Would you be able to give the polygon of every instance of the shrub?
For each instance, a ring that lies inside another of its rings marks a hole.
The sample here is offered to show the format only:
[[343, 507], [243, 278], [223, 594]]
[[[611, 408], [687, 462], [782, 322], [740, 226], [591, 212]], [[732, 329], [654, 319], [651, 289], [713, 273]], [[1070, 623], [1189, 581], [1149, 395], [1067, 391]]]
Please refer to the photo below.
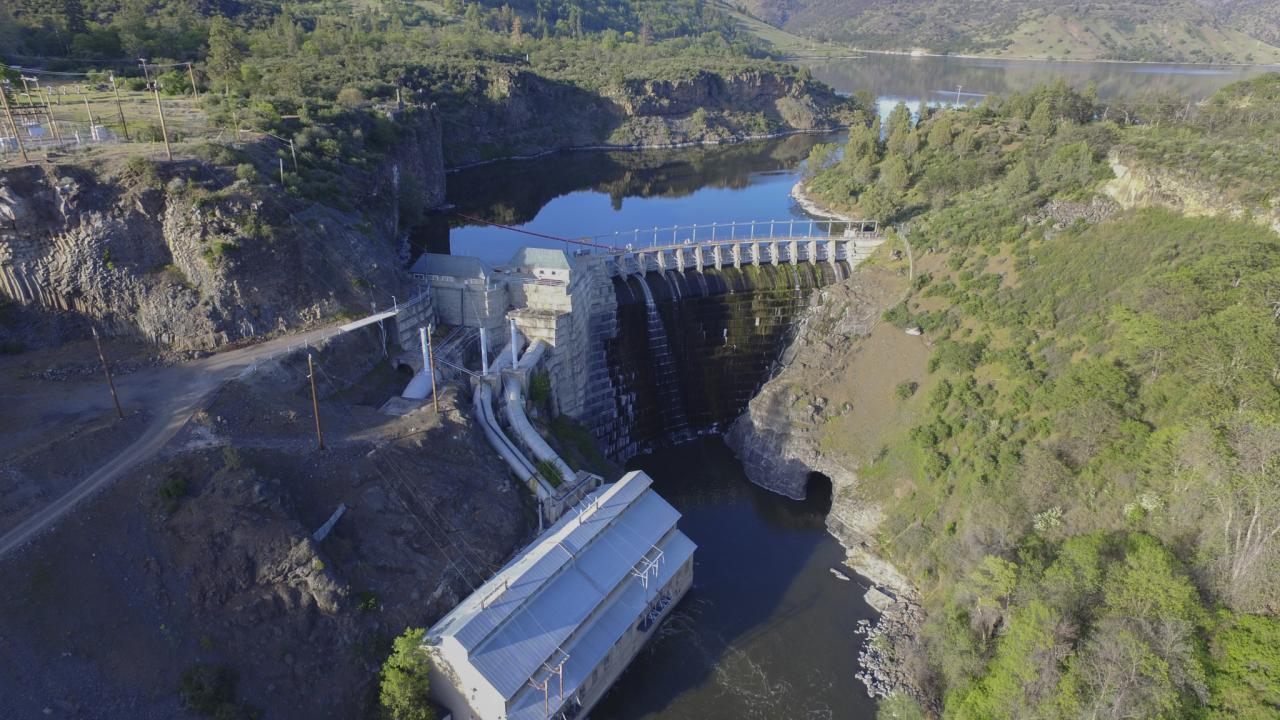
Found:
[[162, 184], [155, 166], [149, 159], [139, 156], [132, 156], [125, 161], [125, 176], [145, 189], [161, 189]]
[[341, 89], [336, 96], [336, 101], [338, 104], [348, 108], [355, 108], [365, 102], [365, 94], [357, 88], [349, 86]]
[[225, 665], [205, 664], [201, 663], [190, 667], [181, 676], [178, 690], [184, 704], [189, 710], [201, 716], [218, 718], [216, 720], [233, 720], [257, 716], [252, 710], [238, 704], [235, 698], [238, 679], [234, 671]]
[[545, 405], [549, 401], [551, 393], [551, 383], [548, 375], [544, 373], [539, 373], [532, 376], [529, 383], [529, 393], [531, 401], [537, 406]]
[[918, 387], [918, 383], [911, 381], [905, 381], [897, 385], [895, 389], [895, 393], [898, 398], [904, 400], [914, 395]]
[[249, 163], [241, 163], [236, 166], [235, 173], [237, 179], [253, 183], [259, 181], [259, 174], [255, 166]]
[[559, 487], [564, 481], [562, 474], [557, 466], [552, 461], [545, 460], [537, 462], [537, 470], [552, 487]]
[[892, 325], [901, 329], [904, 329], [910, 325], [912, 321], [911, 314], [907, 307], [905, 302], [898, 304], [883, 313], [883, 319]]
[[420, 628], [409, 628], [393, 642], [393, 650], [382, 666], [380, 689], [380, 702], [387, 716], [393, 720], [434, 720], [435, 714], [429, 701], [429, 660], [423, 644], [425, 630]]
[[243, 464], [242, 458], [235, 447], [230, 445], [224, 445], [222, 449], [222, 457], [225, 468], [232, 471], [239, 470]]
[[380, 598], [376, 592], [366, 590], [357, 594], [357, 609], [362, 613], [369, 613], [378, 611], [383, 607]]
[[156, 494], [166, 512], [171, 514], [177, 509], [182, 498], [186, 497], [188, 490], [188, 479], [180, 473], [175, 471], [170, 473], [165, 482], [157, 488]]

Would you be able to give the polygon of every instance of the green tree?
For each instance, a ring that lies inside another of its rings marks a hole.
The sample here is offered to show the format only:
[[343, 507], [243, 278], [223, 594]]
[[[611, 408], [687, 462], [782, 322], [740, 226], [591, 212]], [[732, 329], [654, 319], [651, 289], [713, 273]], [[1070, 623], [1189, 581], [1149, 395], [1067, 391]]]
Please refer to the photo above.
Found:
[[219, 15], [212, 18], [209, 25], [208, 42], [209, 51], [206, 60], [207, 70], [214, 81], [222, 83], [224, 94], [228, 94], [231, 80], [239, 77], [241, 65], [245, 57], [244, 41], [241, 32], [226, 18]]
[[953, 134], [953, 128], [949, 113], [942, 113], [934, 118], [930, 124], [927, 140], [928, 147], [935, 150], [941, 150], [950, 148]]
[[1020, 198], [1031, 192], [1034, 188], [1034, 175], [1029, 161], [1025, 158], [1015, 165], [1006, 175], [1002, 184], [1003, 190], [1012, 198]]
[[900, 196], [906, 191], [910, 184], [911, 175], [905, 159], [898, 155], [891, 155], [880, 165], [880, 183], [895, 196]]
[[995, 655], [983, 680], [967, 693], [954, 716], [958, 720], [992, 720], [1028, 717], [1028, 711], [1050, 700], [1056, 691], [1062, 660], [1070, 654], [1072, 630], [1052, 609], [1040, 602], [1032, 600], [1026, 607], [1017, 609], [1013, 614], [1006, 630], [1000, 638]]
[[383, 665], [381, 676], [380, 695], [382, 706], [392, 720], [434, 720], [435, 716], [429, 700], [429, 659], [423, 643], [426, 630], [419, 628], [408, 628], [394, 641], [392, 652]]
[[1280, 709], [1280, 619], [1224, 612], [1219, 615], [1219, 623], [1212, 637], [1210, 650], [1214, 665], [1209, 677], [1210, 698], [1208, 716], [1214, 720], [1263, 720], [1275, 718]]
[[1028, 125], [1030, 132], [1035, 136], [1043, 140], [1053, 135], [1055, 130], [1055, 121], [1052, 109], [1049, 103], [1046, 101], [1037, 104], [1029, 120]]
[[896, 135], [903, 136], [911, 131], [912, 127], [912, 118], [910, 110], [905, 103], [899, 102], [891, 111], [887, 119], [887, 135], [891, 138]]

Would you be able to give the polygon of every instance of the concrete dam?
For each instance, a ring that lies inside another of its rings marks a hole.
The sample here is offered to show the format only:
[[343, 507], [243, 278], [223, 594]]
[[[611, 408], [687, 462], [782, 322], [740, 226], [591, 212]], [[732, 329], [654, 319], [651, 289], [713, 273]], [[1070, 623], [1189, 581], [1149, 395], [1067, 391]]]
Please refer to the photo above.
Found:
[[[452, 328], [449, 338], [475, 332], [480, 360], [464, 352], [444, 364], [471, 377], [476, 418], [495, 451], [537, 500], [539, 521], [548, 526], [527, 548], [428, 632], [427, 646], [436, 664], [432, 692], [457, 718], [495, 720], [570, 718], [589, 713], [691, 586], [694, 544], [677, 529], [678, 513], [652, 490], [644, 472], [633, 472], [614, 483], [564, 462], [526, 413], [526, 399], [540, 375], [549, 380], [549, 411], [575, 419], [616, 462], [655, 448], [723, 430], [740, 415], [776, 365], [818, 288], [843, 279], [883, 241], [879, 233], [832, 224], [822, 233], [765, 237], [730, 238], [695, 241], [697, 228], [681, 243], [681, 228], [656, 229], [648, 248], [600, 251], [523, 248], [504, 265], [491, 266], [475, 258], [426, 254], [412, 268], [429, 300], [415, 312]], [[410, 328], [397, 326], [402, 345]], [[410, 383], [419, 390], [431, 380]]]
[[523, 248], [507, 264], [491, 267], [475, 258], [425, 253], [414, 266], [413, 274], [429, 288], [437, 322], [485, 330], [495, 346], [512, 322], [528, 343], [543, 341], [550, 349], [542, 365], [551, 382], [554, 411], [582, 423], [610, 456], [619, 462], [647, 449], [725, 427], [740, 414], [786, 346], [789, 333], [816, 289], [846, 277], [883, 239], [871, 223], [764, 221], [738, 226], [694, 226], [646, 230], [618, 250]]
[[720, 431], [737, 418], [762, 384], [789, 341], [792, 328], [809, 303], [813, 290], [848, 276], [848, 262], [841, 260], [831, 263], [773, 265], [677, 270], [613, 277], [612, 284], [617, 305], [612, 336], [599, 338], [605, 362], [592, 369], [608, 378], [594, 378], [591, 387], [601, 389], [589, 396], [585, 422], [602, 448], [619, 461], [663, 443], [680, 442], [701, 433]]

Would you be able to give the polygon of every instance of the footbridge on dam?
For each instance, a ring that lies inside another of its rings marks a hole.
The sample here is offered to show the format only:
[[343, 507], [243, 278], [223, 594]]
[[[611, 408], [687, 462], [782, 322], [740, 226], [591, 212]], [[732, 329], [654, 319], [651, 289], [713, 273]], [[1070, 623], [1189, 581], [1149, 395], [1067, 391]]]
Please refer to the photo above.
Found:
[[634, 230], [593, 237], [586, 240], [591, 250], [605, 255], [605, 266], [612, 275], [636, 273], [734, 268], [740, 269], [743, 265], [770, 265], [847, 262], [854, 265], [869, 255], [884, 239], [876, 222], [868, 220], [805, 220], [787, 219], [687, 225]]

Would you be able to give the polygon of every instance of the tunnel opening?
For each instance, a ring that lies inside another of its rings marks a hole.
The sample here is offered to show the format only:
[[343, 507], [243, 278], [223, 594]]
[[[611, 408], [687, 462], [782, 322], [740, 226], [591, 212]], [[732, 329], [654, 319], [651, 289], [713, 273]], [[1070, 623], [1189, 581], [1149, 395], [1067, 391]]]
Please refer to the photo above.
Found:
[[805, 487], [806, 494], [804, 502], [813, 510], [820, 512], [824, 515], [830, 512], [833, 496], [833, 486], [829, 477], [822, 473], [814, 471], [808, 474]]

